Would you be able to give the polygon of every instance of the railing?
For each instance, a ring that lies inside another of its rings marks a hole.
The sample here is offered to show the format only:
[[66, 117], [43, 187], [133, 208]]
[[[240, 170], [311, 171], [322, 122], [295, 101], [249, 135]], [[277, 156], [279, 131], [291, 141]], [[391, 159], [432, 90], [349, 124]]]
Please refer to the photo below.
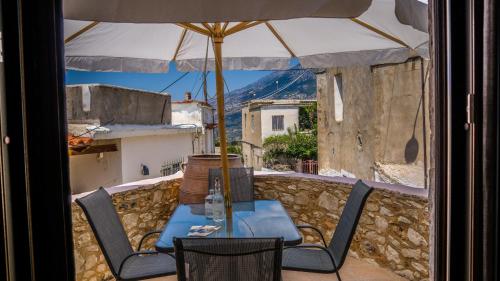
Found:
[[313, 174], [317, 175], [318, 173], [318, 162], [315, 160], [298, 160], [297, 162], [294, 170], [299, 173]]
[[303, 161], [302, 165], [303, 173], [312, 174], [318, 174], [318, 162], [314, 160], [305, 160], [307, 161]]
[[181, 157], [180, 159], [174, 160], [168, 162], [164, 162], [164, 163], [161, 167], [160, 172], [161, 176], [166, 176], [174, 174], [181, 170], [181, 167], [184, 160]]

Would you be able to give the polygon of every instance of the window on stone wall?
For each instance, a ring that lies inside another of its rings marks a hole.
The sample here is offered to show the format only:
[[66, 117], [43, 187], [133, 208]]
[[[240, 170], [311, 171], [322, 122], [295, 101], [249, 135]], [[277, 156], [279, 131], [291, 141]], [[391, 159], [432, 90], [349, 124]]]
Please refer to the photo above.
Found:
[[252, 113], [251, 118], [251, 125], [250, 123], [251, 127], [252, 133], [255, 127], [255, 123], [254, 116]]
[[338, 122], [342, 122], [343, 120], [343, 91], [342, 78], [342, 74], [339, 73], [334, 76], [334, 105], [335, 121]]
[[275, 131], [280, 131], [284, 130], [284, 115], [273, 115], [272, 118], [272, 130]]

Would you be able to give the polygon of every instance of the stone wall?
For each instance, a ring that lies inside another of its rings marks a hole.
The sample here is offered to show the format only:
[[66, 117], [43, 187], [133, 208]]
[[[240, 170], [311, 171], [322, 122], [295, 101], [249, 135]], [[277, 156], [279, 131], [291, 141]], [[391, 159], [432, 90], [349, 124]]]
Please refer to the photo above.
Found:
[[[108, 125], [123, 124], [150, 125], [165, 124], [171, 124], [171, 96], [167, 94], [160, 94], [152, 92], [107, 85], [92, 84], [88, 85], [66, 86], [66, 103], [67, 119], [69, 124], [104, 124]], [[88, 91], [86, 95], [83, 89], [88, 87]]]
[[[429, 164], [430, 147], [429, 96], [428, 86], [424, 89], [426, 94], [422, 97], [422, 72], [428, 71], [428, 62], [424, 63], [423, 70], [419, 59], [411, 59], [405, 63], [374, 66], [357, 66], [338, 68], [331, 68], [317, 75], [318, 125], [318, 162], [320, 170], [348, 171], [358, 178], [369, 180], [377, 180], [377, 172], [381, 169], [377, 163], [391, 165], [395, 164], [412, 166], [409, 171], [400, 171], [396, 168], [385, 171], [397, 182], [404, 183], [399, 178], [416, 178], [424, 182], [425, 161]], [[425, 112], [425, 131], [423, 117]], [[342, 112], [335, 112], [342, 107]], [[343, 118], [336, 118], [339, 113]], [[340, 94], [335, 92], [340, 88]], [[335, 85], [340, 85], [338, 89]]]
[[[419, 191], [386, 185], [384, 189], [378, 188], [370, 195], [351, 246], [351, 255], [389, 269], [411, 280], [428, 280], [429, 272], [429, 218], [427, 197], [416, 195]], [[256, 198], [267, 199], [279, 199], [285, 207], [295, 223], [308, 223], [319, 227], [323, 232], [328, 242], [332, 235], [354, 180], [350, 179], [325, 177], [300, 174], [269, 174], [255, 176]], [[114, 191], [113, 200], [135, 250], [142, 235], [148, 231], [162, 228], [177, 205], [178, 191], [181, 179], [172, 177], [174, 179], [123, 191]], [[114, 280], [81, 209], [73, 202], [73, 229], [75, 253], [76, 280], [81, 281]], [[304, 234], [306, 242], [319, 242], [313, 233], [306, 230]], [[153, 236], [145, 246], [151, 247], [157, 237]], [[404, 194], [399, 191], [409, 191], [415, 195]], [[113, 187], [107, 191], [113, 194]]]
[[[428, 201], [425, 197], [407, 194], [386, 189], [376, 188], [369, 197], [350, 248], [351, 255], [386, 268], [410, 280], [428, 280], [429, 274], [429, 220]], [[328, 244], [338, 222], [341, 213], [351, 189], [354, 180], [307, 175], [267, 175], [255, 177], [256, 197], [264, 199], [277, 199], [281, 201], [294, 221], [299, 224], [307, 223], [316, 226], [321, 229]], [[304, 230], [305, 242], [320, 242], [311, 230]], [[405, 186], [399, 189], [404, 190]]]
[[[121, 219], [133, 248], [136, 249], [140, 240], [144, 234], [150, 231], [161, 229], [164, 225], [177, 205], [178, 192], [181, 181], [179, 178], [125, 191], [112, 194], [113, 202]], [[91, 281], [114, 280], [91, 229], [82, 210], [76, 203], [72, 203], [73, 233], [75, 262], [76, 280], [81, 281]], [[152, 249], [154, 242], [157, 237], [153, 235], [145, 245], [145, 249]]]

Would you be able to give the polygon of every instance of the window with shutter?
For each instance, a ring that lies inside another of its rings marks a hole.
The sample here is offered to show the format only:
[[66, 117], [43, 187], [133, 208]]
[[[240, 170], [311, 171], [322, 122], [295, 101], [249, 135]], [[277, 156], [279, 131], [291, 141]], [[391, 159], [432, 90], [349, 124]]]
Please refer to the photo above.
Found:
[[272, 116], [272, 130], [275, 131], [280, 131], [284, 130], [284, 116], [282, 115], [276, 115]]

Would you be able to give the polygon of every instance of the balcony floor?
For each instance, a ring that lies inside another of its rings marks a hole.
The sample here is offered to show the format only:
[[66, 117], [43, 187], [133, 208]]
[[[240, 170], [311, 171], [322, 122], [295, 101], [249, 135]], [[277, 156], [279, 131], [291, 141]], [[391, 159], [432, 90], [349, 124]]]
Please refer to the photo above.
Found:
[[[408, 280], [388, 270], [367, 262], [352, 257], [348, 257], [345, 263], [340, 271], [341, 277], [343, 281], [405, 281]], [[335, 274], [321, 274], [291, 271], [283, 270], [283, 281], [337, 281]], [[160, 278], [148, 279], [152, 281], [177, 281], [177, 276], [169, 276]]]

